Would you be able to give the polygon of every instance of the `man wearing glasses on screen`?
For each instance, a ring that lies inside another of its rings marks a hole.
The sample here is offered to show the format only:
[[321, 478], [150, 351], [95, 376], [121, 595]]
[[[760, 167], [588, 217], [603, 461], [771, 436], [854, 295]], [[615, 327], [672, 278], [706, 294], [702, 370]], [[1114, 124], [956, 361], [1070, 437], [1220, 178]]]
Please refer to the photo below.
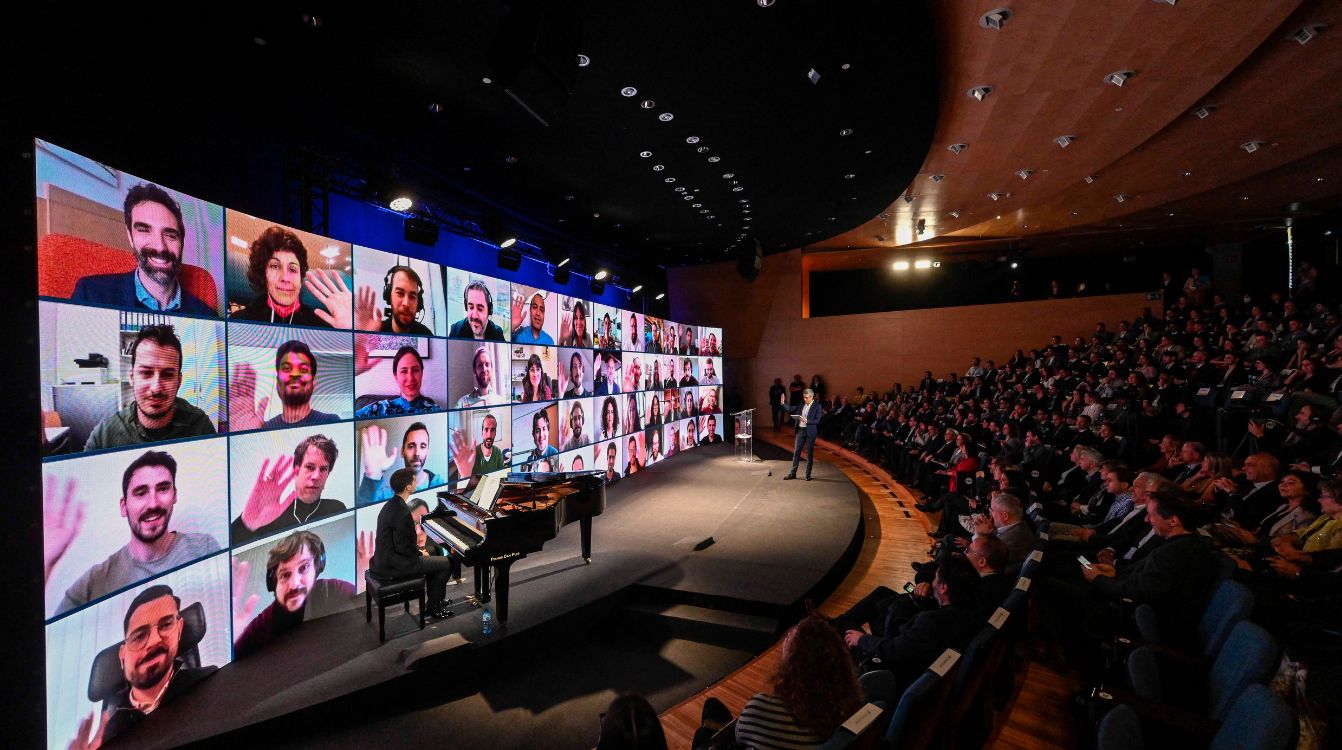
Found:
[[91, 714], [82, 720], [70, 747], [82, 750], [95, 748], [142, 721], [151, 713], [217, 671], [217, 666], [190, 667], [180, 658], [184, 626], [180, 600], [168, 585], [153, 585], [141, 592], [131, 601], [123, 621], [124, 638], [117, 651], [125, 683], [123, 687], [104, 700], [100, 714]]
[[[127, 522], [131, 536], [128, 542], [105, 560], [90, 567], [67, 589], [54, 614], [58, 614], [83, 605], [137, 582], [143, 581], [219, 550], [220, 544], [208, 534], [169, 530], [177, 498], [177, 461], [164, 451], [147, 451], [129, 464], [123, 473], [120, 512]], [[48, 477], [44, 501], [45, 566], [47, 578], [68, 549], [83, 526], [84, 504], [76, 498], [76, 481], [70, 478], [61, 494], [54, 477]]]
[[182, 383], [182, 346], [171, 325], [150, 325], [141, 328], [131, 346], [131, 362], [130, 381], [134, 400], [119, 411], [105, 418], [93, 428], [85, 445], [86, 451], [211, 434], [217, 432], [206, 413], [177, 396]]
[[142, 183], [129, 189], [124, 202], [124, 218], [128, 239], [137, 267], [134, 271], [84, 277], [78, 281], [71, 296], [72, 301], [112, 305], [118, 307], [213, 316], [218, 314], [214, 307], [184, 291], [179, 278], [183, 259], [184, 227], [180, 206], [164, 189], [149, 183]]

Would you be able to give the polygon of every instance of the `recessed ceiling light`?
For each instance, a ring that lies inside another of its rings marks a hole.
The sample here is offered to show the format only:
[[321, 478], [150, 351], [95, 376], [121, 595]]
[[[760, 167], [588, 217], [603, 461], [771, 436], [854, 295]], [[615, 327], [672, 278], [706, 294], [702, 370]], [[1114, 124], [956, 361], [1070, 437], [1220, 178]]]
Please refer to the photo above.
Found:
[[674, 116], [673, 114], [668, 112], [663, 113], [659, 114], [658, 119], [662, 122], [668, 122], [672, 120]]
[[855, 174], [850, 173], [844, 175], [844, 180], [849, 180], [854, 179], [855, 175]]
[[470, 172], [472, 168], [469, 166], [463, 166], [462, 168], [464, 172]]
[[935, 182], [940, 182], [945, 178], [945, 174], [934, 174], [929, 176], [929, 180], [930, 179]]
[[593, 218], [600, 218], [600, 214], [599, 212], [595, 212], [592, 214]]
[[850, 63], [844, 63], [840, 65], [842, 71], [843, 70], [848, 70], [852, 67]]
[[646, 109], [652, 109], [655, 105], [655, 101], [651, 99], [644, 99], [640, 104], [641, 108]]
[[629, 290], [631, 294], [635, 294], [643, 289], [643, 285], [639, 284]]
[[322, 24], [322, 20], [320, 17], [313, 14], [303, 14], [302, 21], [307, 25], [313, 28], [320, 28]]
[[604, 269], [596, 272], [593, 277], [594, 279], [599, 281], [604, 279], [608, 276], [608, 272]]
[[1240, 147], [1248, 153], [1253, 153], [1267, 144], [1265, 142], [1257, 140], [1251, 140], [1240, 144]]
[[701, 214], [705, 214], [709, 213], [709, 210], [707, 209], [701, 209], [700, 212]]
[[674, 183], [676, 178], [672, 177], [668, 177], [664, 179], [664, 182], [669, 183]]
[[1241, 200], [1243, 201], [1247, 201], [1250, 199], [1249, 196], [1241, 196]]
[[433, 102], [428, 105], [429, 112], [438, 113], [442, 112], [443, 108], [442, 104], [437, 102]]
[[966, 143], [956, 143], [948, 146], [948, 150], [957, 155], [970, 146]]
[[665, 169], [664, 165], [660, 164], [655, 164], [652, 169], [656, 172], [663, 171]]
[[1323, 177], [1317, 177], [1315, 178], [1316, 182], [1322, 182], [1326, 179]]
[[690, 136], [685, 139], [688, 144], [695, 144], [699, 142], [699, 137], [695, 136]]
[[684, 200], [693, 200], [694, 198], [695, 197], [689, 194], [686, 194], [682, 196]]
[[578, 54], [578, 63], [579, 67], [586, 67], [590, 65], [591, 61], [590, 57], [585, 54]]
[[482, 83], [487, 84], [492, 84], [492, 79], [488, 77], [483, 77], [482, 79]]
[[266, 40], [261, 37], [254, 37], [253, 41], [256, 45], [261, 46], [266, 46]]
[[949, 214], [952, 218], [960, 218], [960, 213], [957, 211], [950, 211]]
[[570, 262], [571, 258], [567, 257], [562, 260], [556, 265], [557, 268], [562, 267]]
[[665, 293], [658, 293], [660, 294], [656, 295], [655, 300], [661, 300], [665, 298]]
[[685, 192], [686, 188], [683, 186], [677, 186], [675, 189], [676, 192]]
[[404, 196], [398, 196], [390, 201], [389, 206], [393, 211], [402, 212], [408, 211], [413, 206], [413, 202], [411, 198]]
[[1014, 174], [1024, 180], [1031, 176], [1033, 174], [1033, 170], [1029, 169], [1019, 169]]
[[912, 203], [916, 196], [910, 193], [905, 193], [902, 197], [906, 203]]
[[1067, 147], [1076, 140], [1076, 135], [1060, 135], [1054, 139], [1054, 142], [1058, 144], [1062, 149]]
[[883, 220], [887, 220], [890, 218], [890, 214], [887, 212], [883, 212], [878, 215], [878, 219], [879, 218]]
[[647, 158], [651, 157], [652, 153], [653, 152], [646, 150], [639, 152], [639, 156], [642, 158]]
[[1124, 203], [1131, 197], [1127, 195], [1121, 193], [1114, 196], [1114, 200], [1118, 203]]
[[628, 97], [632, 97], [637, 95], [637, 89], [631, 86], [627, 86], [620, 90], [621, 95]]
[[978, 101], [982, 101], [993, 92], [993, 87], [984, 85], [971, 88], [966, 94]]
[[720, 161], [720, 157], [716, 156], [710, 156], [712, 157], [708, 157], [707, 161], [710, 163], [716, 163]]
[[1166, 216], [1169, 217], [1174, 217], [1175, 215], [1175, 213], [1171, 212], [1167, 212]]
[[1186, 177], [1191, 177], [1193, 173], [1192, 171], [1187, 171], [1187, 170], [1183, 172], [1183, 176]]
[[575, 199], [575, 196], [570, 194], [571, 195], [566, 195], [564, 199], [567, 201], [571, 201]]
[[1090, 184], [1096, 180], [1095, 176], [1089, 175], [1083, 178], [1085, 183]]
[[699, 153], [705, 153], [711, 150], [710, 147], [704, 146], [700, 146], [695, 150]]
[[828, 220], [831, 221], [836, 221], [837, 217], [828, 217]]
[[808, 80], [814, 85], [818, 85], [818, 83], [821, 77], [819, 73], [814, 68], [808, 69], [807, 76]]
[[850, 135], [854, 132], [852, 128], [845, 128], [840, 131], [840, 136], [845, 137]]
[[994, 201], [998, 201], [1004, 198], [1009, 196], [1009, 193], [999, 192], [992, 192], [987, 195], [990, 199]]
[[1199, 107], [1193, 110], [1193, 114], [1200, 119], [1205, 119], [1217, 110], [1219, 109], [1219, 105], [1212, 104], [1208, 104]]
[[915, 269], [927, 269], [932, 267], [932, 261], [929, 259], [917, 259], [913, 264]]
[[749, 209], [742, 209], [741, 212], [746, 214], [751, 213], [751, 210]]
[[982, 27], [994, 30], [999, 30], [1013, 17], [1013, 12], [1008, 8], [999, 8], [986, 12], [980, 19], [980, 24]]
[[1129, 79], [1135, 75], [1135, 72], [1131, 70], [1119, 70], [1109, 74], [1104, 78], [1104, 82], [1121, 88]]
[[776, 0], [756, 0], [759, 7], [766, 8], [772, 6]]
[[693, 203], [691, 204], [692, 208], [701, 208], [703, 204], [699, 203]]
[[745, 204], [749, 204], [750, 201], [747, 199], [739, 199], [739, 203]]
[[870, 149], [868, 149], [864, 151], [864, 154], [868, 155], [872, 154], [872, 150]]
[[893, 262], [893, 270], [898, 271], [905, 271], [909, 269], [910, 265], [908, 261], [903, 260]]
[[1296, 30], [1290, 34], [1289, 38], [1302, 45], [1306, 44], [1323, 32], [1326, 27], [1321, 24], [1311, 24]]

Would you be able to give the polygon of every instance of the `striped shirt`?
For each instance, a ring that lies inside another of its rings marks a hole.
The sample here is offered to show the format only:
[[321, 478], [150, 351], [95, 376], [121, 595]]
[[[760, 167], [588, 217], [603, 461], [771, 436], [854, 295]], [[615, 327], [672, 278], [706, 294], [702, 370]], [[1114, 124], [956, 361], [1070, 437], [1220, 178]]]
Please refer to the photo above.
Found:
[[738, 718], [736, 728], [736, 741], [753, 750], [788, 750], [820, 747], [828, 738], [819, 737], [798, 726], [792, 714], [778, 698], [766, 693], [757, 693], [751, 698]]

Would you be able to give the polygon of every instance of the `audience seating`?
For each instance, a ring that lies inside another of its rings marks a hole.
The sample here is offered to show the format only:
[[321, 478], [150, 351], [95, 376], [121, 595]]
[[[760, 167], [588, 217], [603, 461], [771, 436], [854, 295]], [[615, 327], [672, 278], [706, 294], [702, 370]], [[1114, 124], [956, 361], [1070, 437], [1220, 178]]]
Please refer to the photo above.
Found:
[[[1208, 746], [1213, 750], [1285, 750], [1294, 745], [1297, 729], [1294, 711], [1279, 697], [1264, 685], [1252, 685], [1242, 692], [1228, 712], [1228, 718], [1216, 731]], [[1131, 706], [1117, 706], [1100, 721], [1096, 737], [1096, 750], [1144, 750], [1148, 745], [1140, 716]], [[1168, 742], [1150, 743], [1154, 747], [1168, 746]]]

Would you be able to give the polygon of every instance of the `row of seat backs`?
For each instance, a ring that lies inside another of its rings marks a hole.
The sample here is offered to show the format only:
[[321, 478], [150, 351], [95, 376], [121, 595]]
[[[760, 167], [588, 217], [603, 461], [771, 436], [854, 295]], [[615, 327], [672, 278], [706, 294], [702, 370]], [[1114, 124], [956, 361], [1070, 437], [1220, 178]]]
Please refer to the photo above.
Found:
[[[1212, 664], [1206, 680], [1206, 715], [1217, 721], [1225, 721], [1233, 704], [1248, 686], [1265, 682], [1275, 672], [1279, 657], [1278, 644], [1269, 632], [1260, 626], [1244, 619], [1234, 626]], [[1140, 698], [1155, 703], [1164, 703], [1163, 678], [1159, 660], [1153, 648], [1143, 646], [1133, 651], [1128, 657], [1127, 668], [1130, 686]]]
[[[1285, 750], [1293, 745], [1297, 734], [1298, 726], [1294, 713], [1288, 704], [1265, 685], [1253, 684], [1243, 691], [1230, 707], [1226, 720], [1221, 725], [1211, 741], [1210, 750]], [[1107, 713], [1099, 724], [1096, 741], [1096, 750], [1143, 750], [1147, 746], [1138, 712], [1129, 706], [1120, 705]]]

